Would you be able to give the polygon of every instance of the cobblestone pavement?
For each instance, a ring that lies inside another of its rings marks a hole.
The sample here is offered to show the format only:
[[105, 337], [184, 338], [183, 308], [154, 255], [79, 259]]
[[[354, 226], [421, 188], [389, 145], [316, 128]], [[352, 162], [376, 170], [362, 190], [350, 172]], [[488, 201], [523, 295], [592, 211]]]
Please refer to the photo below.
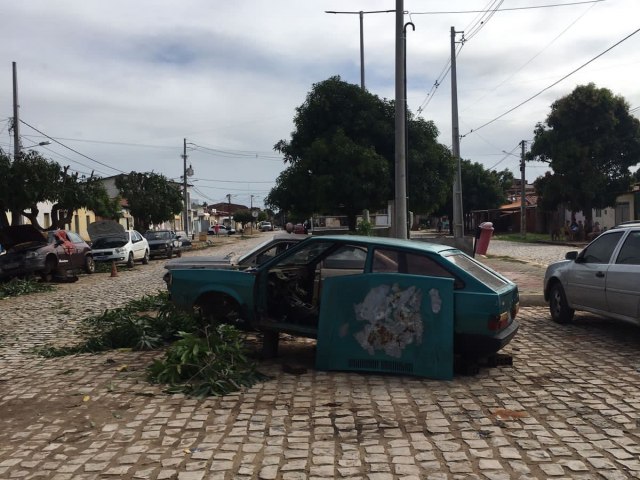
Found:
[[[640, 478], [640, 361], [638, 355], [640, 329], [579, 313], [574, 324], [562, 326], [552, 323], [545, 308], [531, 306], [520, 310], [521, 330], [505, 351], [513, 356], [513, 366], [484, 368], [475, 376], [456, 376], [451, 382], [399, 376], [314, 371], [314, 341], [285, 338], [279, 359], [260, 363], [260, 370], [272, 378], [240, 393], [215, 398], [197, 399], [163, 393], [161, 387], [145, 382], [145, 367], [162, 353], [115, 351], [99, 354], [46, 359], [29, 354], [27, 348], [49, 342], [67, 343], [73, 336], [73, 328], [78, 319], [162, 288], [163, 260], [109, 277], [109, 273], [82, 277], [78, 283], [56, 285], [56, 291], [0, 301], [0, 478], [86, 479], [107, 478], [200, 480], [227, 479], [321, 479], [334, 478], [375, 480], [416, 479], [615, 479]], [[212, 251], [217, 254], [248, 247], [253, 240], [232, 240]]]

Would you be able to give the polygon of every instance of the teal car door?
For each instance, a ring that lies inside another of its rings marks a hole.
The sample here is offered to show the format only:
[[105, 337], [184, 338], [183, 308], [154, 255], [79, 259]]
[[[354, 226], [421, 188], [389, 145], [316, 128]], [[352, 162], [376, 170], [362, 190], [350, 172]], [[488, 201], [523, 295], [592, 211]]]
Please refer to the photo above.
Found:
[[324, 280], [322, 289], [317, 342], [316, 367], [321, 370], [375, 371], [415, 375], [438, 379], [451, 379], [453, 375], [453, 362], [454, 310], [453, 279], [402, 274], [373, 273], [360, 275], [331, 277]]

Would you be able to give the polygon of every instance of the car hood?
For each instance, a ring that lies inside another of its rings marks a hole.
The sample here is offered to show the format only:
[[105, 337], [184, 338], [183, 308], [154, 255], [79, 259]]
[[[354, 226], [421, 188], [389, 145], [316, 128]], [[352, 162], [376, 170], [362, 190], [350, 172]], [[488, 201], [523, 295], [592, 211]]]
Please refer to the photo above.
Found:
[[43, 234], [32, 225], [27, 224], [25, 225], [20, 225], [10, 226], [0, 229], [0, 244], [2, 244], [4, 249], [8, 250], [18, 245], [33, 242], [39, 244], [48, 244], [47, 240]]
[[121, 237], [126, 240], [126, 235], [125, 228], [117, 222], [110, 220], [103, 220], [94, 222], [88, 225], [87, 230], [91, 240], [94, 241], [99, 238], [106, 237]]

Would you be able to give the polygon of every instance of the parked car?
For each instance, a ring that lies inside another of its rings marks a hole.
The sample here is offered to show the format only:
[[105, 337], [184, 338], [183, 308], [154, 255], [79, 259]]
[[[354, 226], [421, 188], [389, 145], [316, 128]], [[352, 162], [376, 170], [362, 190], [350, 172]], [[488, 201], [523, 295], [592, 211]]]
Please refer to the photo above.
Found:
[[171, 272], [176, 269], [244, 269], [258, 266], [274, 258], [300, 242], [308, 238], [309, 236], [281, 233], [274, 235], [268, 240], [259, 244], [255, 248], [234, 260], [231, 256], [198, 256], [171, 260], [165, 264], [165, 268], [170, 271], [164, 275], [164, 279], [167, 284], [171, 284]]
[[[218, 235], [231, 235], [236, 233], [236, 230], [232, 227], [221, 224], [219, 224], [218, 227]], [[213, 227], [212, 225], [208, 230], [207, 234], [210, 235], [214, 235], [216, 234], [214, 225]]]
[[271, 222], [265, 221], [263, 221], [260, 226], [260, 230], [263, 232], [269, 231], [273, 231], [273, 224], [272, 226]]
[[181, 248], [183, 251], [192, 248], [192, 242], [190, 238], [188, 236], [185, 231], [177, 231], [175, 232], [177, 237], [180, 242]]
[[567, 253], [564, 261], [553, 263], [547, 267], [544, 280], [544, 295], [549, 304], [552, 319], [560, 324], [572, 321], [576, 310], [591, 312], [606, 317], [625, 321], [640, 325], [640, 222], [630, 222], [603, 232], [581, 251], [572, 251]]
[[424, 341], [451, 342], [453, 351], [468, 358], [477, 358], [493, 354], [509, 343], [520, 327], [515, 318], [519, 309], [518, 288], [514, 283], [459, 250], [447, 246], [404, 240], [356, 236], [321, 236], [310, 237], [270, 260], [251, 269], [205, 268], [172, 270], [169, 288], [172, 301], [180, 308], [197, 310], [213, 320], [231, 322], [243, 328], [273, 332], [283, 332], [317, 339], [322, 329], [333, 329], [335, 340], [353, 334], [358, 342], [354, 359], [354, 365], [372, 365], [366, 352], [389, 348], [392, 356], [401, 355], [409, 343], [422, 341], [424, 332], [429, 332]]
[[137, 230], [127, 230], [121, 225], [116, 222], [107, 220], [90, 223], [88, 227], [88, 231], [92, 242], [92, 247], [93, 257], [96, 262], [108, 262], [125, 263], [129, 268], [133, 267], [135, 261], [140, 261], [144, 264], [149, 264], [150, 250], [148, 242]]
[[91, 248], [78, 234], [65, 230], [57, 230], [44, 233], [37, 229], [32, 224], [5, 227], [0, 230], [0, 243], [3, 247], [4, 252], [0, 257], [0, 278], [6, 278], [36, 274], [41, 276], [46, 280], [50, 280], [56, 272], [62, 274], [68, 271], [83, 270], [87, 273], [93, 273], [95, 269]]
[[179, 257], [182, 255], [182, 250], [181, 243], [176, 233], [170, 230], [149, 230], [143, 234], [148, 243], [150, 258], [161, 256], [171, 259], [175, 255]]

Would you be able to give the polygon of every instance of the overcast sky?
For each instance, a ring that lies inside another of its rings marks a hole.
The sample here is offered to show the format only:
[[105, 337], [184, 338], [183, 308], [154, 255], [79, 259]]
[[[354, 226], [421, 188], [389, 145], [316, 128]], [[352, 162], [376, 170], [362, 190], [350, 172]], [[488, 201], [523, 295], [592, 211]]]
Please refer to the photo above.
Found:
[[[52, 138], [51, 145], [37, 148], [42, 154], [77, 171], [107, 176], [130, 171], [155, 171], [177, 180], [183, 172], [183, 138], [189, 142], [188, 161], [193, 167], [194, 197], [209, 203], [223, 202], [230, 193], [233, 203], [260, 206], [284, 166], [272, 145], [291, 136], [293, 114], [314, 84], [337, 74], [350, 83], [360, 84], [359, 16], [355, 14], [329, 14], [324, 11], [395, 10], [395, 0], [240, 0], [233, 2], [217, 0], [3, 0], [0, 57], [3, 61], [0, 78], [0, 147], [12, 153], [14, 144], [9, 130], [12, 107], [12, 62], [17, 62], [20, 130], [25, 148], [47, 139], [33, 128]], [[532, 139], [535, 123], [544, 121], [554, 100], [570, 93], [576, 86], [592, 82], [626, 98], [632, 109], [640, 106], [640, 32], [553, 87], [547, 88], [640, 28], [640, 0], [606, 0], [586, 3], [575, 0], [405, 0], [406, 19], [416, 26], [407, 35], [407, 81], [409, 109], [437, 125], [442, 143], [451, 146], [451, 76], [444, 77], [450, 56], [450, 27], [468, 37], [457, 58], [461, 156], [497, 170], [508, 168], [518, 177], [519, 141]], [[395, 13], [368, 13], [364, 15], [365, 86], [372, 93], [392, 100], [395, 95]], [[527, 164], [528, 182], [545, 172], [544, 165]], [[473, 12], [500, 5], [501, 10], [489, 17]], [[488, 123], [545, 89], [543, 93], [500, 119]]]

